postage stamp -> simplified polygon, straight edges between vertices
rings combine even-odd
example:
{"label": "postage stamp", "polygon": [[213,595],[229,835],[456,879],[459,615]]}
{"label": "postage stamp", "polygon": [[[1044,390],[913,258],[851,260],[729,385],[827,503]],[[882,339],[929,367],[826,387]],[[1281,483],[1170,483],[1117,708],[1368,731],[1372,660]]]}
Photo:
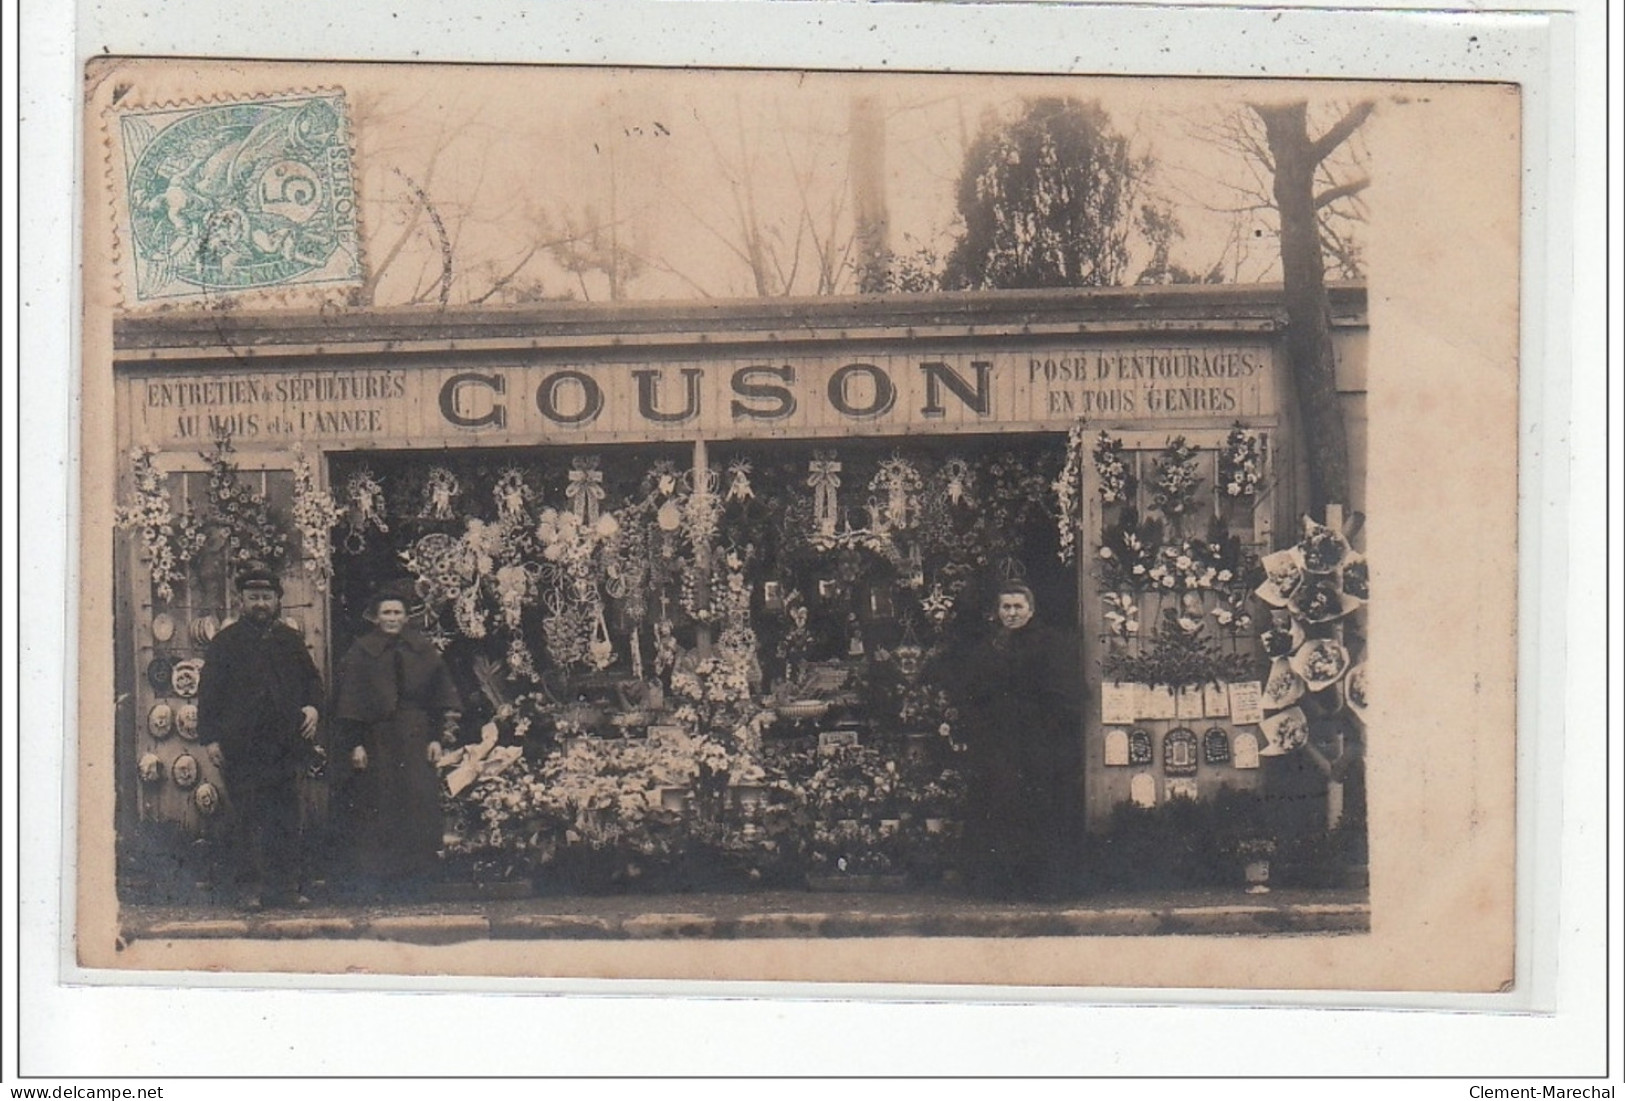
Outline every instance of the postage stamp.
{"label": "postage stamp", "polygon": [[133,298],[141,302],[304,284],[340,284],[360,280],[362,269],[346,107],[343,92],[170,109],[135,110],[119,115],[117,128],[122,148],[126,262],[133,265]]}

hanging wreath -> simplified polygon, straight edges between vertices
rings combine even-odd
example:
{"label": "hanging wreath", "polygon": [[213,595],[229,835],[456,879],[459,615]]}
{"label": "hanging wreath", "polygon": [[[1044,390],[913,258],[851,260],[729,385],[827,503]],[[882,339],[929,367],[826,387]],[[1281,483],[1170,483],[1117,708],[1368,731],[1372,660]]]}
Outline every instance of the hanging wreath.
{"label": "hanging wreath", "polygon": [[445,467],[435,466],[429,471],[425,481],[423,515],[427,519],[444,521],[455,519],[454,502],[461,492],[461,486],[455,474]]}
{"label": "hanging wreath", "polygon": [[834,452],[815,452],[814,457],[809,463],[807,485],[813,489],[813,508],[814,534],[834,535],[838,522],[838,505],[837,492],[841,484],[840,474],[843,466]]}
{"label": "hanging wreath", "polygon": [[951,457],[942,464],[940,474],[943,490],[950,504],[956,507],[970,507],[975,505],[975,477],[970,465],[963,457]]}
{"label": "hanging wreath", "polygon": [[239,480],[237,467],[231,458],[233,450],[229,435],[222,435],[216,439],[213,449],[203,456],[209,467],[208,502],[200,520],[202,527],[221,529],[225,538],[228,564],[233,569],[252,561],[262,562],[277,571],[285,559],[287,551],[287,535],[275,518],[264,495],[250,488]]}
{"label": "hanging wreath", "polygon": [[1174,436],[1168,443],[1157,460],[1152,480],[1153,506],[1170,519],[1180,518],[1193,511],[1202,480],[1197,471],[1197,451],[1181,436]]}
{"label": "hanging wreath", "polygon": [[352,473],[346,481],[345,493],[349,529],[345,542],[346,551],[358,555],[365,547],[365,535],[370,528],[381,533],[387,533],[389,529],[385,516],[385,496],[383,488],[368,468],[363,467]]}
{"label": "hanging wreath", "polygon": [[296,445],[293,452],[294,491],[291,511],[294,524],[300,535],[304,569],[310,574],[318,590],[326,592],[333,576],[332,553],[332,532],[345,516],[331,494],[318,486],[314,470],[307,458],[302,445]]}
{"label": "hanging wreath", "polygon": [[875,529],[905,530],[918,520],[918,498],[923,485],[919,472],[911,461],[895,453],[882,462],[868,485],[871,492],[878,494],[878,499],[872,499],[876,518],[880,523],[870,523]]}
{"label": "hanging wreath", "polygon": [[166,476],[157,469],[154,462],[156,452],[150,447],[138,446],[130,453],[134,491],[132,503],[115,508],[114,523],[120,530],[138,530],[154,594],[159,601],[167,602],[173,598],[175,585],[186,580],[190,564],[205,543],[204,532],[189,509],[177,517],[171,508]]}
{"label": "hanging wreath", "polygon": [[1065,457],[1061,472],[1051,486],[1055,494],[1058,529],[1058,554],[1062,562],[1069,563],[1073,560],[1077,535],[1082,523],[1082,513],[1080,500],[1083,470],[1082,464],[1085,441],[1085,422],[1080,420],[1069,429]]}
{"label": "hanging wreath", "polygon": [[729,502],[750,500],[756,497],[750,479],[753,468],[748,460],[737,458],[730,462],[728,470],[729,482],[726,498]]}
{"label": "hanging wreath", "polygon": [[1107,504],[1127,503],[1132,499],[1135,483],[1123,442],[1102,430],[1096,438],[1092,453],[1092,458],[1099,483],[1099,491],[1102,501]]}
{"label": "hanging wreath", "polygon": [[1229,433],[1219,453],[1218,476],[1220,486],[1228,498],[1251,498],[1257,495],[1263,475],[1262,440],[1258,433],[1247,429],[1238,422]]}
{"label": "hanging wreath", "polygon": [[527,510],[534,493],[526,483],[521,470],[509,466],[502,471],[493,489],[493,497],[496,504],[499,522],[518,528],[528,527]]}
{"label": "hanging wreath", "polygon": [[566,488],[566,495],[577,517],[585,523],[594,523],[598,520],[602,502],[606,494],[603,484],[603,474],[599,467],[600,461],[597,456],[581,456],[573,459]]}

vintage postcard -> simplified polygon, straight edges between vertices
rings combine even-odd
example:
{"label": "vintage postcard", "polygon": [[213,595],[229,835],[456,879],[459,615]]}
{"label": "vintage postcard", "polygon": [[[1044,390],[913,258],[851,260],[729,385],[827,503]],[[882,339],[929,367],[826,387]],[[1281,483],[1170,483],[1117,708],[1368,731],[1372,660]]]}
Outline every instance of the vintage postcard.
{"label": "vintage postcard", "polygon": [[101,58],[86,66],[77,954],[87,969],[1493,993],[1513,980],[1520,100],[1516,86]]}

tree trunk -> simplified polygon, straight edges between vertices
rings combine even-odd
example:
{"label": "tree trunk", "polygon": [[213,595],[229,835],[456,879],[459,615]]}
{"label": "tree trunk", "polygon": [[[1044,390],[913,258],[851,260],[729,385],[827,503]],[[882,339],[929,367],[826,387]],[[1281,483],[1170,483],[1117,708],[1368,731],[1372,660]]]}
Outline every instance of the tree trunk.
{"label": "tree trunk", "polygon": [[859,289],[865,293],[885,289],[889,258],[889,223],[885,191],[885,123],[879,102],[872,95],[853,99],[850,109],[850,158],[855,220],[859,251]]}
{"label": "tree trunk", "polygon": [[1311,512],[1321,518],[1328,503],[1348,503],[1350,484],[1348,440],[1336,385],[1330,310],[1325,284],[1314,189],[1315,171],[1324,154],[1308,134],[1306,104],[1297,103],[1276,107],[1254,107],[1263,122],[1274,163],[1274,194],[1279,214],[1284,297],[1287,319],[1286,348],[1299,405],[1310,478]]}

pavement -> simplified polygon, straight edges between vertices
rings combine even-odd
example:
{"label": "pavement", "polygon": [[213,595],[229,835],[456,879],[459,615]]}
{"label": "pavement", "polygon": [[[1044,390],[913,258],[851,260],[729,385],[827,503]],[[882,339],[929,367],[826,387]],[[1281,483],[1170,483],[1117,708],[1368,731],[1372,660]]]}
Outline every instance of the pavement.
{"label": "pavement", "polygon": [[1256,895],[1237,890],[1189,890],[1095,895],[1055,902],[1011,903],[970,898],[952,890],[939,888],[878,892],[771,890],[710,893],[448,898],[416,903],[367,904],[318,901],[307,908],[248,912],[224,906],[123,905],[120,912],[122,939],[373,939],[422,944],[445,944],[489,940],[649,940],[777,938],[1144,936],[1165,935],[1256,936],[1369,933],[1371,906],[1365,889],[1312,890],[1283,888]]}

